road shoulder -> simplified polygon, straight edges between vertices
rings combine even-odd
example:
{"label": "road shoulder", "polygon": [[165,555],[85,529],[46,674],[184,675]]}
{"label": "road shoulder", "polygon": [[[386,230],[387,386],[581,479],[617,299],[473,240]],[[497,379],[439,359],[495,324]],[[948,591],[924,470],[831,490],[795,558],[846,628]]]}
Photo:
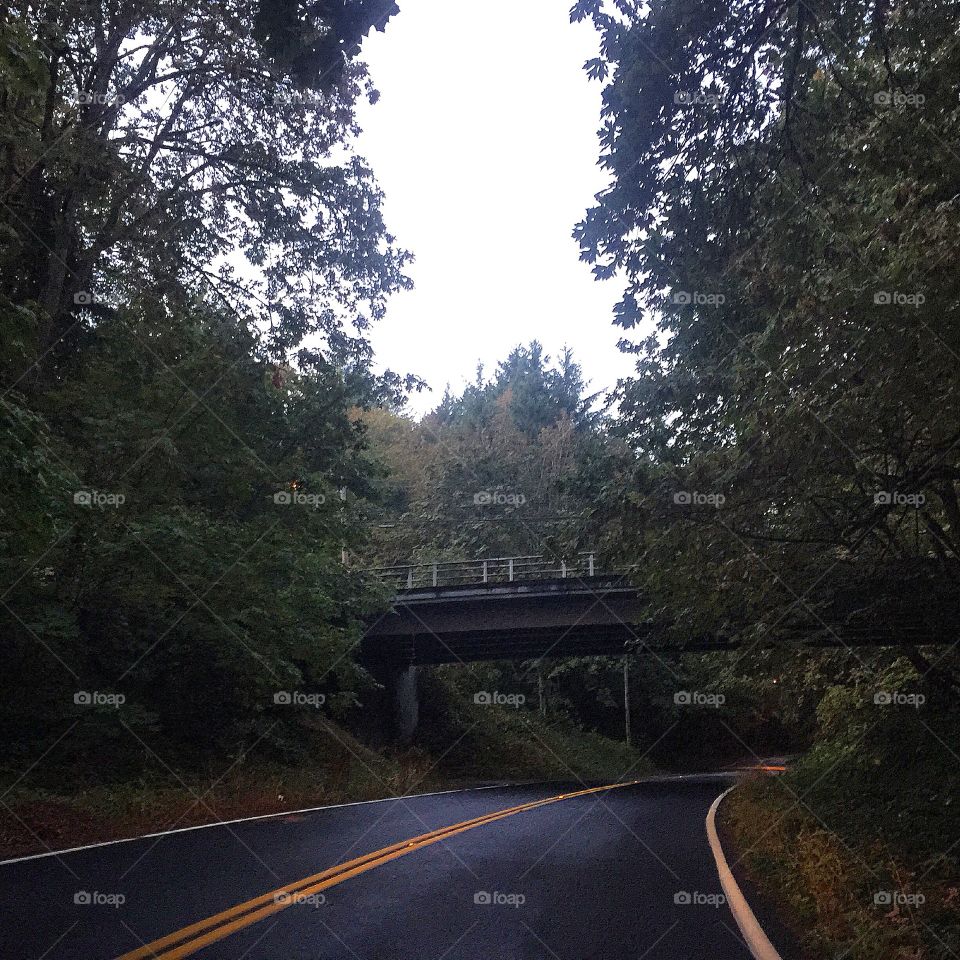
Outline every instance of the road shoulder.
{"label": "road shoulder", "polygon": [[804,960],[795,938],[783,921],[779,909],[761,893],[747,875],[741,861],[741,857],[731,832],[724,822],[723,805],[728,794],[738,788],[734,785],[718,796],[711,807],[706,819],[706,831],[729,908],[755,960]]}

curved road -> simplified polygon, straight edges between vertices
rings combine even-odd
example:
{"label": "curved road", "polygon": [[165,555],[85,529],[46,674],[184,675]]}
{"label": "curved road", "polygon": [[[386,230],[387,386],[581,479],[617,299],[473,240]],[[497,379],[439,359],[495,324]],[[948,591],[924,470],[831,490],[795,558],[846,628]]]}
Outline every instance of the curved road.
{"label": "curved road", "polygon": [[[3,903],[0,956],[6,960],[107,960],[114,957],[215,960],[576,960],[751,960],[732,915],[725,904],[703,824],[710,804],[732,780],[727,774],[658,779],[586,794],[578,783],[499,787],[343,806],[192,830],[0,865],[0,897]],[[575,795],[470,826],[471,820],[565,793]],[[347,873],[327,873],[298,888],[294,883],[359,857],[360,862]],[[465,821],[469,828],[435,838],[430,832]],[[413,846],[390,846],[428,835]]]}

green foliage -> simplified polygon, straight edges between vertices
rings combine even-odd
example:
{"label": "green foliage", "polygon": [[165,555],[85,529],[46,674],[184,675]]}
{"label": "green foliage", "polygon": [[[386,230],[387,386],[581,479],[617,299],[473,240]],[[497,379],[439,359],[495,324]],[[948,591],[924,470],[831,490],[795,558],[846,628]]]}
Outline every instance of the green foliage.
{"label": "green foliage", "polygon": [[168,769],[145,770],[123,782],[101,782],[87,788],[66,790],[61,782],[46,790],[18,782],[4,783],[5,807],[0,810],[0,848],[14,856],[75,843],[88,843],[260,814],[280,813],[312,806],[391,797],[440,788],[444,783],[427,757],[415,750],[389,756],[369,748],[336,723],[326,723],[312,733],[297,763],[271,762],[260,756],[243,757],[225,770],[222,761],[212,765],[211,772],[180,768],[173,777]]}
{"label": "green foliage", "polygon": [[[954,805],[960,786],[960,763],[957,752],[960,724],[953,696],[924,681],[909,662],[899,658],[877,673],[860,669],[850,685],[830,687],[818,708],[819,736],[809,754],[804,757],[793,777],[808,803],[825,821],[842,825],[843,835],[861,844],[879,840],[918,861],[935,863],[960,879],[960,861],[954,848],[957,815]],[[903,702],[882,702],[894,694]]]}
{"label": "green foliage", "polygon": [[0,137],[4,156],[0,221],[0,471],[0,619],[5,667],[0,686],[0,765],[32,772],[34,782],[106,780],[243,757],[254,749],[289,759],[302,753],[317,724],[309,709],[274,703],[277,691],[324,694],[332,716],[350,711],[364,678],[351,655],[365,614],[383,598],[342,564],[342,551],[357,546],[364,530],[357,502],[371,491],[353,407],[397,398],[400,377],[372,375],[366,331],[390,292],[407,285],[400,252],[381,220],[379,188],[353,148],[356,97],[375,93],[355,57],[360,38],[397,9],[391,3],[310,4],[213,2],[7,4],[0,19]]}
{"label": "green foliage", "polygon": [[360,95],[374,95],[362,66],[355,59],[358,41],[374,22],[381,27],[394,8],[390,3],[310,4],[194,0],[173,7],[157,0],[142,0],[122,5],[71,0],[59,4],[4,7],[0,53],[3,214],[0,218],[0,305],[35,312],[37,349],[15,373],[31,385],[59,376],[94,323],[142,295],[176,313],[184,299],[204,297],[269,331],[266,344],[279,357],[313,333],[343,362],[368,362],[371,350],[363,332],[383,313],[386,294],[409,284],[402,271],[408,255],[396,249],[380,214],[381,195],[368,168],[353,152],[353,104]]}
{"label": "green foliage", "polygon": [[[928,824],[929,805],[915,787],[926,779],[929,767],[909,761],[898,770],[875,771],[872,780],[843,779],[843,762],[828,770],[816,762],[803,764],[784,777],[757,779],[743,784],[722,805],[719,818],[740,863],[763,892],[781,908],[781,918],[791,927],[804,957],[853,956],[867,960],[922,958],[948,960],[958,948],[957,859],[935,852],[924,854],[944,838],[936,836],[937,826]],[[889,837],[866,830],[865,812],[876,784],[890,774],[888,794],[896,794],[898,815],[909,820],[920,841],[904,848],[889,843]],[[872,809],[875,825],[889,823],[888,797]],[[819,802],[824,792],[835,793],[837,804],[822,806]],[[813,798],[809,792],[825,780],[828,784]],[[904,902],[891,903],[894,893]],[[842,774],[834,786],[834,773]]]}
{"label": "green foliage", "polygon": [[489,680],[497,673],[481,667],[477,670],[437,670],[421,678],[421,724],[417,743],[439,759],[441,768],[448,777],[533,780],[546,779],[607,782],[648,773],[652,767],[639,751],[617,741],[582,729],[561,714],[544,718],[536,712],[536,703],[531,697],[519,707],[475,705],[473,698],[483,675]]}
{"label": "green foliage", "polygon": [[[130,748],[140,736],[169,748],[178,743],[199,751],[227,744],[239,754],[257,743],[289,746],[298,723],[273,705],[273,692],[297,688],[333,693],[356,684],[356,669],[348,652],[360,635],[360,618],[370,603],[340,561],[341,546],[359,537],[358,517],[337,490],[356,486],[362,469],[359,438],[347,413],[350,398],[338,371],[319,362],[310,372],[287,372],[279,387],[250,332],[199,307],[175,326],[154,317],[148,308],[99,324],[70,380],[43,398],[50,417],[60,425],[59,459],[74,466],[70,475],[54,474],[35,438],[12,467],[35,475],[7,487],[9,515],[29,524],[35,544],[6,532],[8,571],[29,570],[7,596],[8,682],[17,695],[3,705],[4,744],[17,744],[27,757],[71,722],[79,725],[67,741],[70,754],[102,740],[105,727]],[[122,710],[94,712],[73,702],[74,691],[106,691],[127,697]],[[74,494],[87,491],[124,499],[117,506],[75,503]],[[309,503],[275,503],[293,487]],[[47,518],[45,543],[36,515]],[[29,720],[32,736],[15,735]]]}
{"label": "green foliage", "polygon": [[[688,4],[620,5],[622,16],[609,17],[592,4],[577,5],[578,15],[592,14],[604,36],[597,72],[605,77],[603,160],[614,181],[577,230],[584,255],[601,274],[620,269],[629,284],[616,321],[630,329],[647,316],[657,320],[657,334],[631,347],[638,355],[637,376],[621,390],[619,427],[640,455],[610,482],[597,520],[624,555],[641,556],[666,620],[681,621],[685,630],[726,633],[748,643],[849,630],[870,636],[886,623],[914,642],[954,634],[960,605],[956,584],[958,512],[957,387],[958,326],[956,156],[952,150],[960,115],[951,78],[960,66],[955,4],[878,6],[830,3],[701,8]],[[701,505],[675,501],[694,492],[713,499]]]}
{"label": "green foliage", "polygon": [[[573,7],[573,19],[591,18],[601,33],[601,52],[586,68],[603,86],[602,163],[612,180],[574,233],[598,277],[621,276],[627,285],[614,322],[642,336],[623,345],[638,358],[636,375],[621,386],[617,430],[634,451],[598,478],[593,536],[612,555],[634,563],[654,622],[677,639],[726,638],[739,644],[731,666],[707,659],[719,690],[738,679],[779,683],[779,717],[814,748],[780,784],[750,788],[735,818],[747,858],[794,911],[819,956],[948,957],[956,949],[957,707],[960,524],[958,219],[956,142],[960,118],[955,81],[960,65],[956,2],[911,4],[829,1],[791,4],[583,1]],[[872,891],[907,888],[922,878],[933,887],[928,911],[875,911]],[[883,690],[927,696],[919,709],[873,703]],[[798,640],[834,644],[832,652],[799,651]],[[850,642],[893,645],[877,651]]]}
{"label": "green foliage", "polygon": [[447,393],[437,408],[416,424],[380,411],[366,418],[372,452],[386,464],[391,474],[383,483],[384,508],[376,519],[384,525],[373,543],[383,562],[527,555],[576,551],[575,533],[581,526],[589,503],[577,480],[587,464],[607,456],[612,443],[603,431],[604,419],[569,349],[553,364],[537,342],[515,348],[488,380],[479,369],[476,381],[457,396]]}

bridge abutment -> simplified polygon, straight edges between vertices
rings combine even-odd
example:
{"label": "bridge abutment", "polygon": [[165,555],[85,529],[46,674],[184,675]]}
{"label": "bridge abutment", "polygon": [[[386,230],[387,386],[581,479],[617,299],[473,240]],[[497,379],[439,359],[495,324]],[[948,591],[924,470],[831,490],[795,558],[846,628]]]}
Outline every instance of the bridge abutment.
{"label": "bridge abutment", "polygon": [[367,665],[381,689],[367,698],[369,735],[384,743],[409,745],[418,726],[419,714],[418,668],[408,663],[381,662]]}
{"label": "bridge abutment", "polygon": [[417,727],[419,717],[418,668],[412,665],[391,670],[389,692],[392,711],[392,735],[395,740],[403,745],[410,744]]}

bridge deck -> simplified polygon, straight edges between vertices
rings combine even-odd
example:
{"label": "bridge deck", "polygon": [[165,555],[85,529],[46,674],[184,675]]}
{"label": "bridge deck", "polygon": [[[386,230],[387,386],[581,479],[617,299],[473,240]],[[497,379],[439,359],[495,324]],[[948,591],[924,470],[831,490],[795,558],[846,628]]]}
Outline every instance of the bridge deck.
{"label": "bridge deck", "polygon": [[[433,664],[486,660],[621,654],[645,649],[674,652],[734,649],[738,644],[723,636],[691,637],[679,644],[664,624],[652,624],[645,603],[625,571],[601,571],[594,554],[586,552],[568,563],[539,557],[521,557],[408,565],[374,571],[397,590],[391,609],[372,623],[363,638],[361,652],[364,660],[402,665]],[[953,643],[956,638],[960,612],[944,627],[906,611],[902,617],[891,617],[879,624],[856,615],[857,606],[841,596],[818,617],[789,628],[784,625],[762,645],[789,642],[799,646],[840,647]]]}

